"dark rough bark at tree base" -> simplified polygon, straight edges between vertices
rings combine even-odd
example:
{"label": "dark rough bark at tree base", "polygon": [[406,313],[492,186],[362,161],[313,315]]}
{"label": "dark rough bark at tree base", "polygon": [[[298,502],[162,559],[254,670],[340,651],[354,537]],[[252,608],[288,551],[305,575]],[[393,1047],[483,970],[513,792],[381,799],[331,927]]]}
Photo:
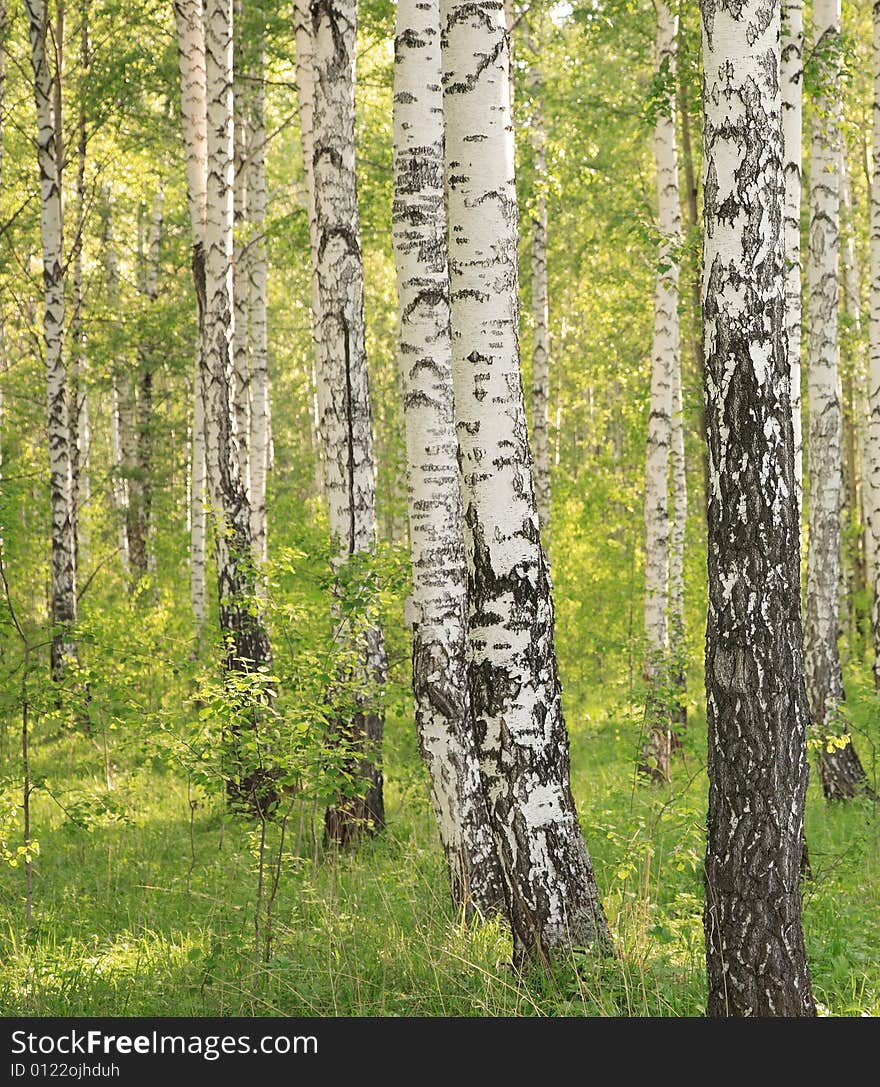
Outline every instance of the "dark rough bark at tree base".
{"label": "dark rough bark at tree base", "polygon": [[[385,819],[382,772],[375,757],[352,760],[348,770],[356,780],[368,786],[362,795],[334,804],[325,811],[325,845],[340,849],[355,848],[362,837],[371,837],[385,828]],[[358,714],[338,732],[345,744],[368,753],[374,753],[381,742],[383,727],[382,718],[375,714]]]}
{"label": "dark rough bark at tree base", "polygon": [[706,646],[709,799],[704,907],[709,1016],[815,1016],[801,920],[800,874],[803,855],[803,817],[808,768],[806,749],[807,707],[802,646],[799,527],[794,476],[794,447],[784,313],[782,126],[779,76],[781,23],[779,6],[758,0],[703,0],[705,195],[704,304],[710,492],[708,506],[708,612]]}
{"label": "dark rough bark at tree base", "polygon": [[830,752],[824,750],[819,754],[818,765],[820,778],[825,798],[829,800],[850,800],[861,795],[876,800],[876,793],[871,787],[866,773],[851,740],[842,748],[836,748]]}

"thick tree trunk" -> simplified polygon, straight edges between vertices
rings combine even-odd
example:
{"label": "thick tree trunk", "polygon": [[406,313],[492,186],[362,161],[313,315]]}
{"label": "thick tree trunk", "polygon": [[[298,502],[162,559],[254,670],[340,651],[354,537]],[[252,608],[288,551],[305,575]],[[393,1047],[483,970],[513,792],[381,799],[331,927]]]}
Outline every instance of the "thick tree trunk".
{"label": "thick tree trunk", "polygon": [[197,631],[201,632],[206,619],[206,526],[207,472],[205,446],[205,419],[202,362],[206,302],[204,238],[205,234],[207,190],[207,119],[205,51],[201,0],[174,0],[181,88],[182,126],[186,159],[187,197],[192,235],[192,266],[197,303],[198,321],[193,389],[192,478],[190,533],[190,575],[191,605]]}
{"label": "thick tree trunk", "polygon": [[454,905],[486,914],[504,906],[503,882],[483,793],[475,742],[466,668],[466,582],[452,384],[443,168],[443,136],[439,0],[398,0],[395,43],[393,236],[397,270],[399,326],[398,352],[403,391],[407,449],[408,500],[413,582],[412,604],[413,683],[420,748],[431,778],[433,805],[449,869]]}
{"label": "thick tree trunk", "polygon": [[549,430],[550,362],[547,256],[547,234],[548,228],[546,138],[542,100],[543,79],[538,52],[530,35],[527,40],[531,55],[529,74],[531,105],[530,135],[534,160],[534,207],[532,215],[531,262],[531,302],[533,325],[532,375],[532,432],[534,455],[534,486],[540,525],[545,546],[549,545],[551,518],[551,492]]}
{"label": "thick tree trunk", "polygon": [[[678,311],[679,251],[681,238],[674,84],[670,82],[670,92],[655,122],[654,151],[657,174],[658,224],[661,237],[655,290],[650,411],[648,427],[645,484],[645,620],[646,645],[645,678],[647,683],[646,720],[647,738],[641,754],[639,772],[657,781],[669,781],[671,744],[670,665],[669,645],[670,521],[668,502],[668,483],[672,432],[673,386],[680,363]],[[675,78],[677,18],[663,0],[657,6],[656,57],[657,72]]]}
{"label": "thick tree trunk", "polygon": [[802,313],[800,232],[802,177],[803,57],[803,0],[783,0],[781,77],[783,118],[785,201],[784,210],[784,237],[786,268],[786,328],[788,343],[788,357],[791,374],[791,396],[795,457],[795,481],[799,518],[803,507],[803,455],[801,397],[801,335]]}
{"label": "thick tree trunk", "polygon": [[[70,434],[71,462],[71,497],[74,541],[76,548],[76,564],[78,568],[85,557],[86,539],[80,513],[88,504],[90,496],[89,457],[89,426],[86,340],[83,319],[83,252],[87,197],[86,179],[87,131],[85,96],[80,89],[77,126],[76,218],[71,260],[72,266],[72,311],[70,325],[71,354],[69,372]],[[80,60],[82,76],[88,72],[90,57],[87,10],[82,13]]]}
{"label": "thick tree trunk", "polygon": [[77,577],[71,469],[71,440],[63,348],[65,316],[61,168],[62,149],[58,137],[61,124],[59,73],[53,73],[48,51],[49,14],[46,0],[25,0],[29,23],[30,52],[33,72],[37,125],[37,156],[40,178],[41,235],[44,293],[43,329],[47,380],[47,423],[51,520],[51,616],[53,627],[51,666],[53,678],[62,679],[69,663],[76,661],[78,648],[72,631],[77,619]]}
{"label": "thick tree trunk", "polygon": [[449,203],[450,279],[453,373],[463,490],[469,614],[470,686],[485,792],[506,886],[516,959],[548,960],[579,944],[609,948],[610,938],[570,789],[568,738],[563,718],[554,644],[554,614],[549,572],[540,542],[529,452],[517,336],[517,215],[508,75],[508,42],[502,10],[494,3],[441,0],[441,43],[446,133],[445,172]]}
{"label": "thick tree trunk", "polygon": [[262,41],[259,46],[251,93],[250,133],[251,137],[248,170],[249,251],[248,270],[249,277],[248,294],[250,333],[250,368],[251,408],[250,463],[251,531],[255,557],[258,563],[265,563],[267,556],[267,513],[266,498],[269,467],[270,405],[267,320],[268,262],[265,235],[266,202],[265,123],[265,53]]}
{"label": "thick tree trunk", "polygon": [[708,513],[708,614],[706,648],[709,795],[705,914],[709,1016],[796,1016],[816,1014],[803,941],[799,879],[807,772],[806,733],[808,714],[803,677],[800,607],[799,538],[784,307],[783,166],[779,7],[757,0],[722,5],[706,0],[702,4],[704,73],[704,313],[710,482]]}
{"label": "thick tree trunk", "polygon": [[[376,540],[375,473],[363,319],[363,272],[356,187],[354,115],[356,0],[312,0],[310,11],[314,89],[314,172],[318,301],[320,318],[320,347],[318,379],[330,528],[342,564],[353,554],[373,550]],[[341,846],[385,825],[380,760],[383,717],[379,696],[387,670],[383,634],[372,624],[363,636],[359,684],[366,688],[362,711],[337,724],[337,737],[351,753],[351,770],[360,786],[360,795],[337,802],[327,810],[325,827],[328,841]]]}
{"label": "thick tree trunk", "polygon": [[831,800],[854,796],[853,779],[867,780],[845,731],[840,708],[844,692],[838,645],[839,585],[840,581],[841,427],[840,381],[838,367],[839,224],[841,147],[839,90],[840,84],[840,0],[816,0],[814,7],[814,53],[822,59],[825,85],[814,116],[811,155],[811,221],[808,265],[809,317],[808,355],[810,508],[805,621],[805,652],[807,687],[813,726],[822,738],[819,754],[819,770],[824,793]]}

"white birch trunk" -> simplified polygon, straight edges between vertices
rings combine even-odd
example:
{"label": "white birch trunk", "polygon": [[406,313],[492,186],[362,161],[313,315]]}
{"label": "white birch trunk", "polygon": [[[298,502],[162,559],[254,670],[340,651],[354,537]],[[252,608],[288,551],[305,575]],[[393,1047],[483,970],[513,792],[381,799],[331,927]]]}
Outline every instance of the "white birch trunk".
{"label": "white birch trunk", "polygon": [[687,658],[685,638],[684,566],[688,500],[684,431],[681,362],[679,353],[673,372],[671,435],[672,488],[673,508],[671,523],[669,561],[669,652],[671,667],[671,683],[674,702],[672,709],[673,726],[672,737],[673,746],[681,741],[681,735],[676,732],[676,727],[685,728],[687,724]]}
{"label": "white birch trunk", "polygon": [[554,613],[548,566],[541,547],[534,496],[517,337],[517,212],[510,102],[508,37],[500,5],[466,0],[441,0],[441,44],[446,132],[445,173],[449,202],[450,280],[453,374],[462,478],[469,605],[470,688],[486,798],[504,876],[516,957],[544,960],[577,945],[609,946],[610,938],[570,789],[568,739],[563,718],[554,644]]}
{"label": "white birch trunk", "polygon": [[186,160],[187,196],[192,235],[193,256],[192,261],[198,311],[195,372],[193,384],[192,479],[190,530],[190,579],[191,605],[197,631],[202,631],[206,617],[206,518],[207,474],[205,448],[204,390],[201,377],[205,299],[204,241],[207,193],[207,114],[204,36],[201,0],[174,0],[178,45],[178,58],[181,88],[182,125]]}
{"label": "white birch trunk", "polygon": [[262,42],[259,49],[251,100],[250,151],[248,166],[248,194],[250,225],[249,239],[249,306],[251,365],[251,414],[250,463],[251,528],[255,558],[258,563],[265,563],[267,556],[267,512],[266,499],[269,464],[269,424],[270,398],[267,321],[268,264],[265,235],[266,202],[265,123],[265,51]]}
{"label": "white birch trunk", "polygon": [[503,883],[484,798],[475,743],[466,668],[466,583],[452,383],[443,169],[443,132],[439,0],[398,0],[396,27],[394,95],[394,174],[393,235],[397,274],[399,326],[398,343],[406,430],[408,497],[413,584],[412,601],[413,683],[420,748],[431,778],[433,806],[450,873],[454,904],[476,909],[482,915],[503,906]]}
{"label": "white birch trunk", "polygon": [[[838,324],[841,135],[840,130],[840,0],[816,0],[814,7],[814,55],[821,59],[825,85],[814,115],[811,154],[811,222],[808,266],[809,466],[810,499],[805,624],[805,653],[807,688],[813,724],[823,738],[846,735],[839,709],[844,693],[838,643],[840,565],[841,455],[841,409]],[[847,799],[865,785],[865,775],[851,741],[840,748],[823,744],[819,754],[819,770],[826,798]]]}
{"label": "white birch trunk", "polygon": [[296,52],[296,78],[300,127],[300,133],[311,256],[311,321],[314,355],[312,371],[313,385],[313,415],[317,449],[316,482],[318,493],[325,493],[323,461],[325,452],[321,432],[321,412],[319,384],[323,361],[321,338],[320,298],[318,283],[318,239],[315,197],[314,146],[314,104],[315,88],[313,28],[308,0],[295,0],[294,13]]}
{"label": "white birch trunk", "polygon": [[791,372],[791,395],[795,458],[795,478],[799,517],[803,507],[803,455],[801,393],[801,339],[802,317],[801,254],[800,228],[802,187],[803,60],[803,0],[783,0],[781,77],[785,180],[784,233],[786,264],[786,324],[789,364]]}
{"label": "white birch trunk", "polygon": [[[251,427],[249,336],[250,290],[250,249],[247,224],[250,215],[248,186],[249,174],[248,167],[250,139],[247,117],[250,86],[245,92],[245,84],[240,77],[242,62],[239,52],[240,32],[236,29],[235,76],[233,94],[234,122],[234,185],[233,189],[234,233],[233,263],[234,275],[234,403],[240,475],[245,492],[250,502],[250,458],[249,451]],[[236,27],[241,17],[242,0],[236,0],[234,4]]]}
{"label": "white birch trunk", "polygon": [[655,290],[650,413],[648,426],[645,487],[645,616],[646,648],[645,677],[648,684],[646,715],[647,738],[640,759],[640,772],[657,781],[670,781],[671,732],[668,687],[670,676],[669,642],[670,522],[668,503],[668,481],[672,433],[673,385],[680,362],[678,311],[679,252],[681,233],[676,136],[675,55],[678,20],[664,0],[657,3],[656,60],[658,74],[668,72],[669,94],[656,119],[653,143],[657,175],[658,224],[661,237]]}
{"label": "white birch trunk", "polygon": [[551,509],[551,492],[549,430],[550,362],[547,254],[547,233],[548,229],[546,137],[542,98],[543,80],[538,51],[530,37],[527,41],[531,54],[529,81],[531,96],[531,114],[530,135],[534,160],[534,210],[532,216],[531,263],[531,301],[533,325],[532,371],[532,433],[534,456],[534,484],[538,515],[545,547],[549,546]]}
{"label": "white birch trunk", "polygon": [[[376,544],[375,471],[363,319],[363,273],[356,188],[354,115],[356,0],[312,0],[310,11],[314,89],[314,170],[318,304],[321,346],[317,373],[330,529],[342,563],[351,554],[372,550]],[[361,713],[338,727],[358,766],[352,771],[362,784],[363,796],[333,805],[326,814],[327,839],[342,846],[364,831],[384,826],[384,806],[379,762],[383,717],[374,695]],[[372,626],[365,635],[362,662],[364,680],[382,687],[387,669],[382,631]]]}
{"label": "white birch trunk", "polygon": [[[72,257],[72,310],[70,326],[71,353],[69,390],[71,419],[71,491],[77,568],[81,565],[87,554],[87,536],[80,513],[90,500],[88,390],[86,340],[83,318],[83,252],[86,217],[86,162],[87,142],[85,102],[81,93],[78,110],[77,135],[76,218]],[[89,46],[87,12],[82,14],[80,62],[84,73],[89,68]]]}
{"label": "white birch trunk", "polygon": [[40,179],[40,212],[44,297],[43,328],[47,385],[47,426],[51,519],[51,613],[53,628],[51,663],[53,678],[62,678],[69,663],[76,661],[77,649],[72,630],[77,620],[77,580],[71,469],[71,445],[63,348],[65,312],[61,175],[61,148],[56,140],[61,121],[57,108],[60,101],[59,75],[53,75],[48,49],[49,14],[46,0],[25,0],[29,23],[30,50],[37,123],[37,157]]}

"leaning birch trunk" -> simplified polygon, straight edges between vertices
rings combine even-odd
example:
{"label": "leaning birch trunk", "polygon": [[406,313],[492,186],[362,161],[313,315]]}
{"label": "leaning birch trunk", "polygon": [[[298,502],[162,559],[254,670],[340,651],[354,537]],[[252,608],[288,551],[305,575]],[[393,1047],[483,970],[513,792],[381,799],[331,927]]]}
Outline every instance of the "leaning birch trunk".
{"label": "leaning birch trunk", "polygon": [[531,95],[531,122],[530,131],[534,161],[534,210],[532,216],[531,263],[531,298],[533,325],[532,430],[534,454],[534,486],[540,525],[545,546],[550,543],[551,493],[549,440],[549,312],[547,266],[547,232],[548,228],[546,138],[542,100],[542,74],[538,53],[530,37],[526,40],[532,54],[529,72],[529,83]]}
{"label": "leaning birch trunk", "polygon": [[51,519],[51,616],[53,627],[51,654],[51,669],[54,680],[62,679],[69,665],[77,660],[77,647],[73,632],[77,617],[77,580],[71,469],[71,444],[63,347],[65,314],[61,174],[62,148],[58,145],[56,129],[61,126],[56,104],[60,101],[57,74],[53,75],[47,47],[49,16],[46,0],[25,0],[29,21],[29,34],[37,124],[37,156],[40,178],[41,243],[42,247],[44,298],[43,327],[47,384],[47,425]]}
{"label": "leaning birch trunk", "polygon": [[671,724],[669,634],[669,569],[670,523],[668,503],[668,482],[672,426],[674,376],[679,366],[678,287],[678,253],[681,237],[674,85],[677,18],[663,0],[657,4],[656,61],[658,74],[668,73],[670,91],[655,121],[654,143],[657,183],[660,244],[655,292],[650,411],[648,426],[645,487],[645,624],[646,644],[645,677],[648,688],[646,703],[646,740],[640,756],[639,772],[658,782],[670,781]]}
{"label": "leaning birch trunk", "polygon": [[544,962],[585,944],[608,950],[610,937],[570,788],[568,738],[563,717],[554,643],[554,611],[548,566],[541,547],[533,488],[517,334],[517,214],[508,74],[508,40],[500,5],[480,0],[441,0],[441,46],[446,133],[445,176],[448,192],[453,376],[460,455],[468,579],[469,681],[485,793],[502,869],[517,962],[529,958]]}
{"label": "leaning birch trunk", "polygon": [[800,880],[804,805],[808,770],[806,743],[808,711],[804,685],[801,631],[799,537],[785,311],[783,142],[780,85],[780,7],[758,0],[735,4],[703,3],[705,236],[703,301],[710,487],[708,510],[708,611],[705,670],[707,694],[709,799],[704,914],[708,976],[708,1015],[719,1017],[816,1015],[802,932]]}
{"label": "leaning birch trunk", "polygon": [[795,484],[800,518],[803,506],[803,454],[801,400],[801,350],[802,304],[800,234],[802,184],[803,53],[803,0],[783,0],[781,77],[783,120],[785,196],[784,217],[784,237],[786,264],[786,322],[789,364],[791,372],[791,397],[795,455]]}
{"label": "leaning birch trunk", "polygon": [[312,372],[314,426],[317,452],[316,465],[316,484],[319,493],[326,493],[323,467],[324,449],[321,433],[321,411],[319,386],[323,360],[321,337],[320,299],[318,281],[318,233],[315,198],[314,145],[314,124],[315,88],[313,27],[308,0],[295,0],[294,7],[296,54],[296,78],[301,142],[311,257],[311,303],[310,312],[314,354]]}
{"label": "leaning birch trunk", "polygon": [[454,905],[485,915],[504,906],[503,883],[483,793],[474,736],[466,667],[466,583],[452,383],[443,169],[443,137],[439,0],[399,0],[396,19],[394,101],[394,172],[393,235],[397,272],[399,327],[398,350],[406,426],[408,497],[413,585],[412,601],[413,683],[420,748],[431,779],[433,805],[449,870]]}
{"label": "leaning birch trunk", "polygon": [[814,115],[811,154],[811,216],[808,264],[808,315],[809,475],[810,495],[806,601],[804,630],[807,685],[812,721],[820,739],[819,772],[826,798],[849,799],[866,785],[866,776],[843,723],[840,706],[845,696],[838,647],[839,584],[840,580],[841,426],[840,382],[838,368],[839,213],[841,144],[839,95],[840,0],[816,0],[814,7],[814,55],[822,59],[826,86]]}
{"label": "leaning birch trunk", "polygon": [[269,468],[269,430],[270,396],[268,364],[267,308],[268,264],[265,234],[266,203],[265,122],[265,50],[262,41],[259,46],[251,98],[250,132],[251,140],[248,164],[249,257],[248,264],[249,281],[250,363],[251,412],[250,461],[251,530],[255,559],[263,565],[267,558],[267,480]]}
{"label": "leaning birch trunk", "polygon": [[[337,548],[337,561],[343,565],[351,555],[374,550],[376,541],[375,474],[363,312],[363,273],[356,188],[354,115],[356,0],[312,0],[310,28],[312,33],[314,86],[314,170],[318,302],[321,346],[317,376],[325,457],[325,478],[331,533]],[[383,633],[368,614],[365,630],[357,635],[361,640],[356,682],[363,691],[361,708],[348,719],[337,721],[335,739],[347,752],[358,795],[341,798],[327,809],[325,825],[327,840],[340,847],[384,826],[384,806],[380,762],[383,716],[380,698],[387,670]]]}
{"label": "leaning birch trunk", "polygon": [[174,0],[181,88],[182,127],[186,160],[187,198],[192,236],[192,268],[197,302],[198,328],[195,346],[195,362],[193,386],[192,475],[190,533],[190,585],[191,605],[197,633],[199,637],[206,621],[206,530],[207,472],[205,446],[204,388],[201,375],[205,310],[205,263],[204,244],[207,192],[207,115],[204,35],[201,0]]}
{"label": "leaning birch trunk", "polygon": [[874,558],[872,565],[872,637],[874,652],[874,671],[875,683],[880,694],[880,452],[880,0],[875,0],[873,7],[873,71],[874,77],[873,100],[873,171],[870,190],[870,269],[868,409],[869,413],[866,446],[866,461],[864,471],[864,493],[870,550]]}

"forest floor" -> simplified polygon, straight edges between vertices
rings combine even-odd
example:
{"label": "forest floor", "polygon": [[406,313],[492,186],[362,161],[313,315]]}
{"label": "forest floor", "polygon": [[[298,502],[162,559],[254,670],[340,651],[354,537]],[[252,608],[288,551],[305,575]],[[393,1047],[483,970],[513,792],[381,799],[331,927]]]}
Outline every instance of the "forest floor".
{"label": "forest floor", "polygon": [[[33,834],[41,842],[34,875],[33,929],[25,937],[23,867],[3,868],[0,882],[0,1015],[509,1016],[513,1015],[692,1016],[703,1014],[705,995],[702,919],[703,820],[705,815],[704,726],[694,720],[671,788],[633,787],[632,769],[637,727],[618,711],[570,712],[575,793],[619,957],[598,963],[584,954],[548,975],[516,976],[510,965],[510,940],[499,923],[468,924],[456,917],[447,899],[444,867],[408,722],[393,717],[388,724],[388,830],[353,856],[323,857],[309,817],[295,811],[287,826],[272,917],[271,958],[255,966],[255,904],[258,892],[258,826],[225,814],[221,799],[199,801],[184,781],[153,758],[127,758],[123,742],[111,734],[106,759],[102,741],[67,730],[35,735],[33,763],[38,782],[41,765],[52,769],[52,799],[44,787],[33,796]],[[880,877],[880,813],[867,801],[828,806],[812,772],[807,822],[813,877],[805,887],[805,927],[815,993],[825,1015],[880,1015]],[[874,699],[849,702],[867,765],[878,726]],[[279,835],[273,826],[266,840],[263,905],[275,879]]]}

